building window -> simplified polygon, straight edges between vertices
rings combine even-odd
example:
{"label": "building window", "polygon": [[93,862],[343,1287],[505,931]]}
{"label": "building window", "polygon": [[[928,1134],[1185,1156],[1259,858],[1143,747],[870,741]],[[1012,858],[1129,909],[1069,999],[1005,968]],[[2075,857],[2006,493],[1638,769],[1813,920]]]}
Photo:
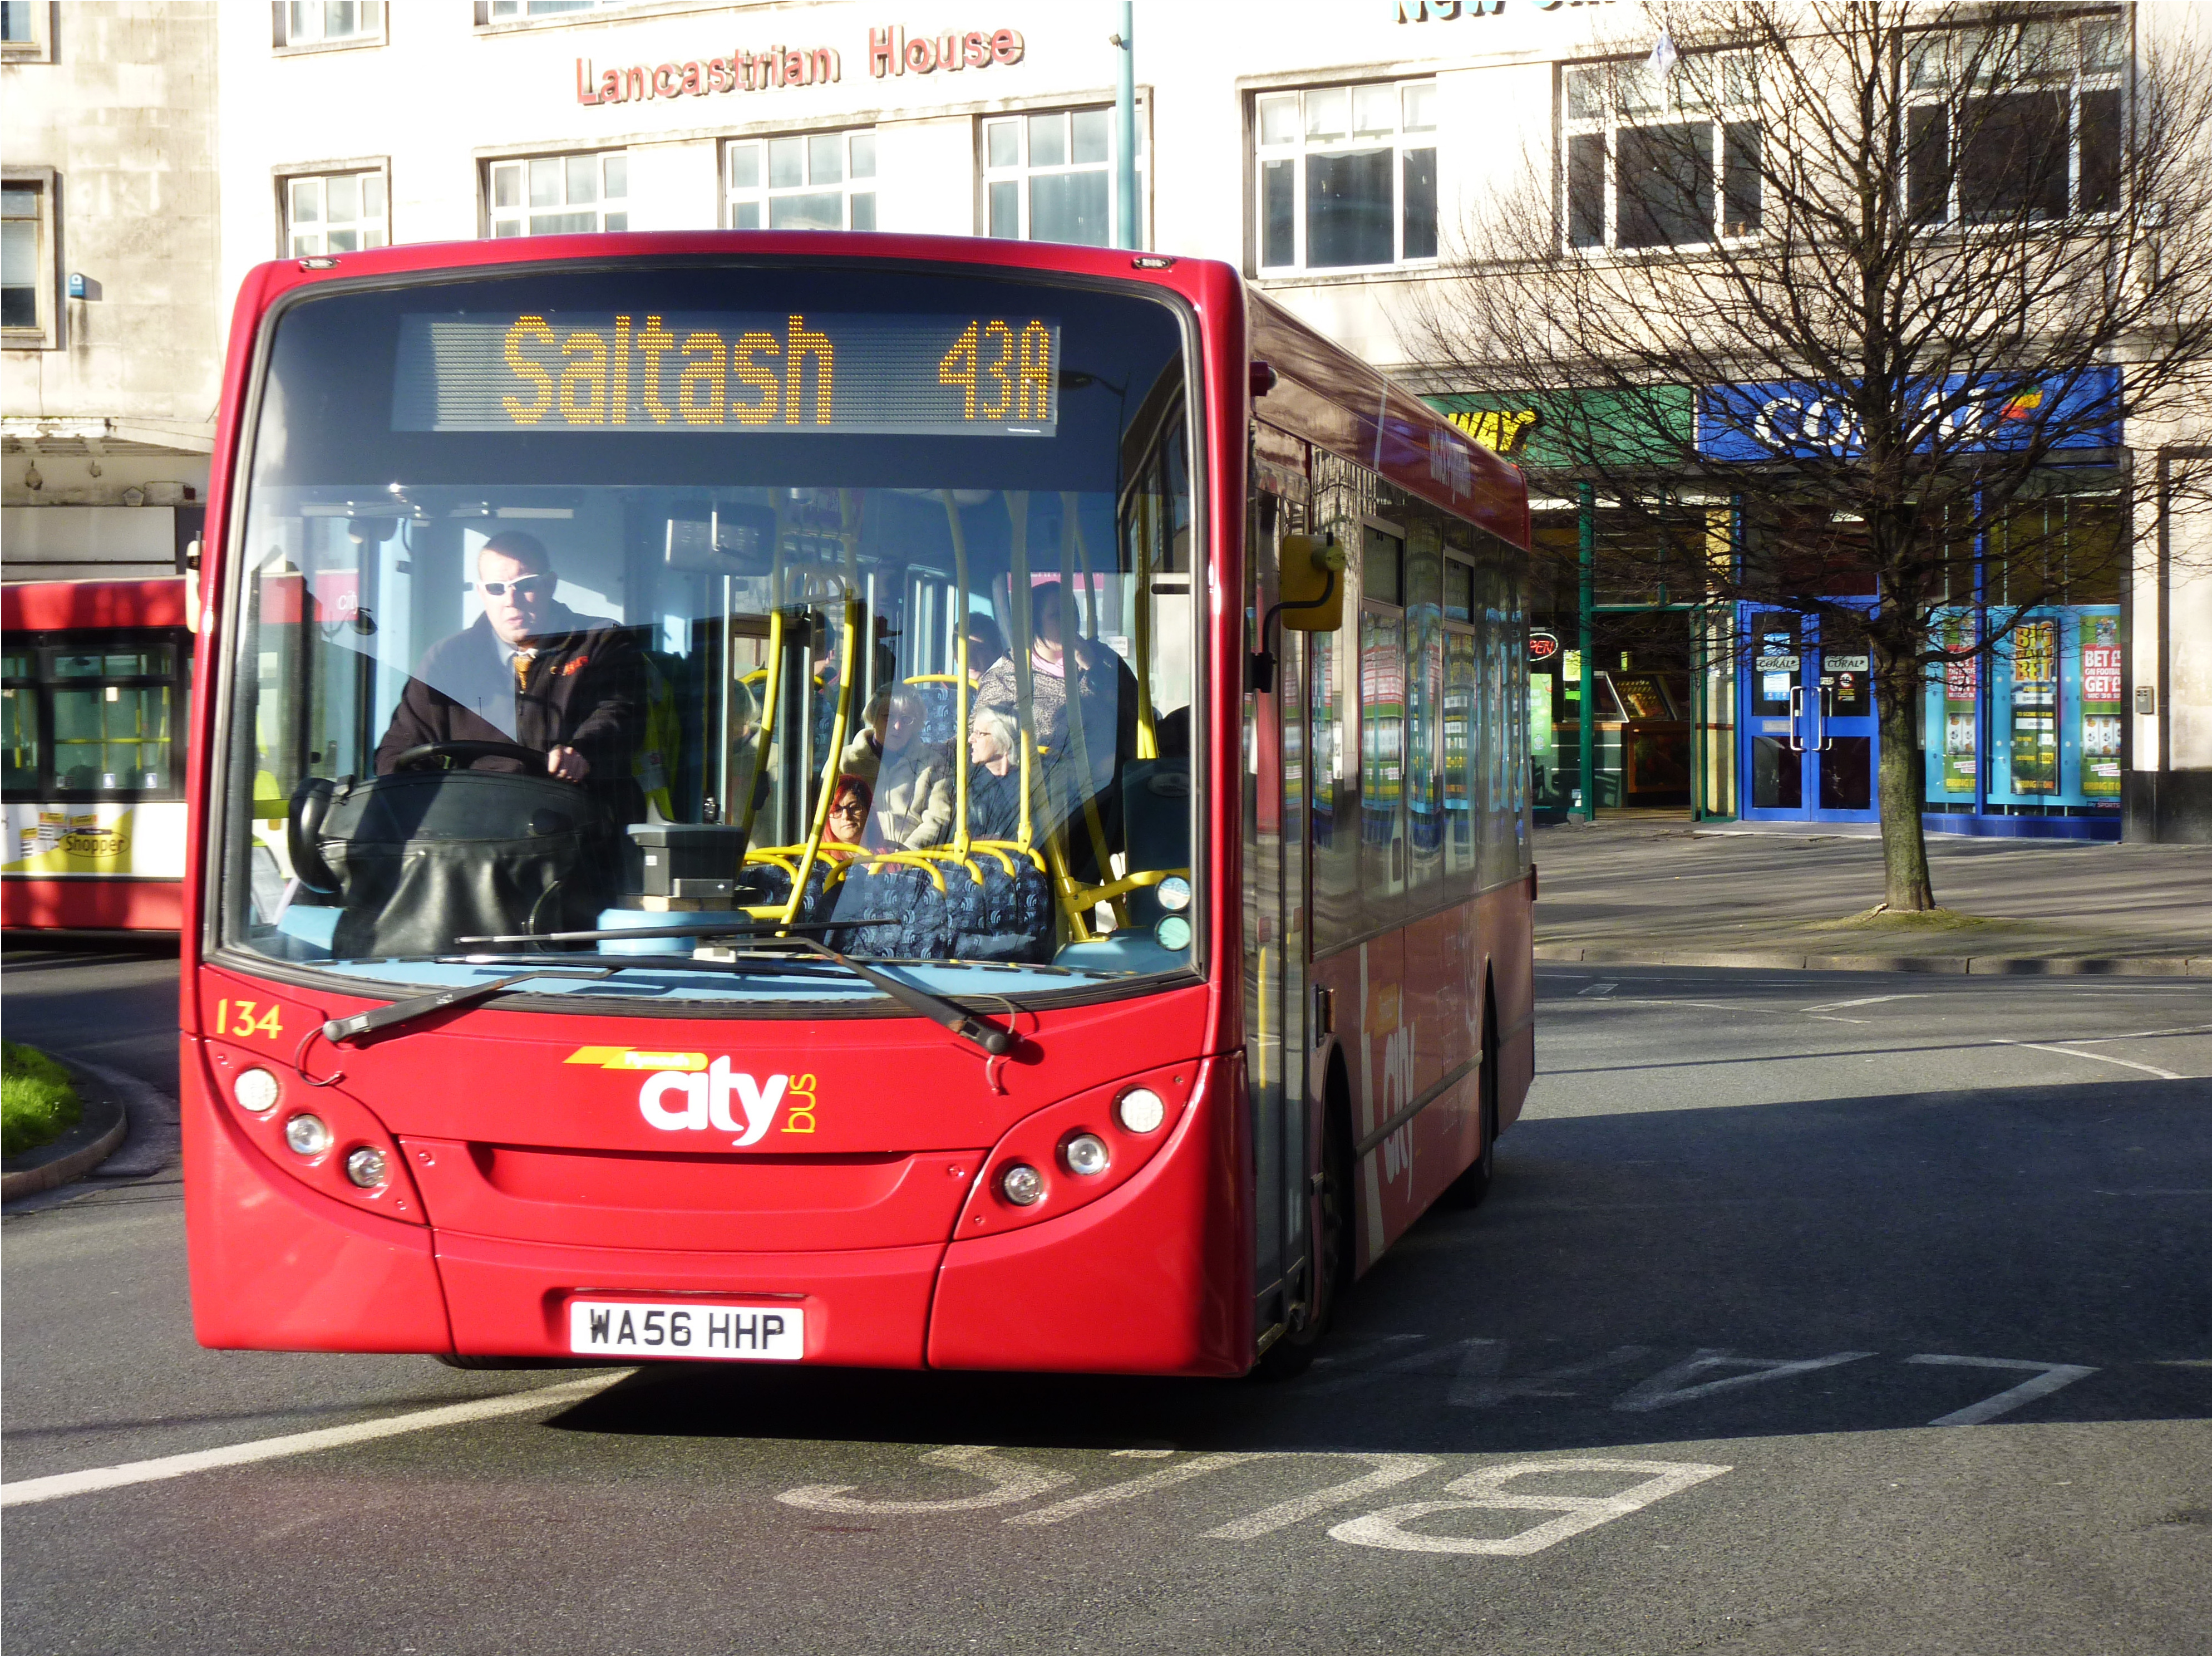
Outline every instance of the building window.
{"label": "building window", "polygon": [[275,45],[279,48],[301,49],[377,43],[382,41],[384,6],[377,0],[278,0],[273,4]]}
{"label": "building window", "polygon": [[57,345],[53,242],[51,213],[53,189],[52,178],[9,177],[0,189],[0,333],[11,349],[47,349]]}
{"label": "building window", "polygon": [[1264,271],[1379,267],[1435,259],[1437,247],[1436,82],[1427,80],[1322,88],[1255,97],[1259,267]]}
{"label": "building window", "polygon": [[872,129],[732,141],[726,144],[725,166],[729,228],[741,229],[872,230],[875,228],[875,134]]}
{"label": "building window", "polygon": [[53,8],[50,0],[0,0],[0,52],[9,62],[44,62],[52,60],[50,24]]}
{"label": "building window", "polygon": [[284,256],[295,258],[384,247],[389,242],[386,179],[381,173],[374,171],[289,178],[284,180]]}
{"label": "building window", "polygon": [[2123,72],[2126,59],[2125,23],[2118,15],[2026,23],[2008,28],[1932,34],[1914,46],[1908,62],[1907,206],[1922,222],[2043,220],[2110,210],[2118,206],[2124,123]]}
{"label": "building window", "polygon": [[1634,249],[1700,245],[1757,233],[1762,218],[1761,133],[1757,119],[1753,59],[1747,53],[1682,64],[1662,79],[1638,61],[1571,68],[1565,73],[1566,237],[1573,247]]}
{"label": "building window", "polygon": [[519,21],[633,4],[635,0],[480,0],[476,8],[477,23]]}
{"label": "building window", "polygon": [[607,151],[493,162],[488,167],[490,232],[495,237],[627,230],[627,151]]}
{"label": "building window", "polygon": [[[1050,111],[982,121],[982,143],[987,233],[991,236],[1105,247],[1112,244],[1117,212],[1112,109],[1103,107]],[[1139,198],[1143,202],[1143,119],[1138,124]]]}

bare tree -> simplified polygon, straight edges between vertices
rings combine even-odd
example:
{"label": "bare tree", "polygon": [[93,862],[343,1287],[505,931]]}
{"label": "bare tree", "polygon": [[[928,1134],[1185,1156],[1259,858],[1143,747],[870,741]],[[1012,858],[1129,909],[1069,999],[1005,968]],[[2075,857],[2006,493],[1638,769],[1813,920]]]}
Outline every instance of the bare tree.
{"label": "bare tree", "polygon": [[[1887,909],[1934,908],[1922,823],[1917,715],[1932,672],[1978,659],[2087,581],[2118,583],[2129,562],[2128,514],[2115,510],[2094,534],[2051,506],[2055,461],[2115,460],[2124,422],[2161,422],[2203,397],[2212,343],[2212,64],[2198,40],[2136,40],[2129,13],[2045,5],[1826,3],[1652,5],[1620,58],[1567,70],[1567,137],[1530,149],[1525,178],[1468,219],[1442,279],[1413,301],[1412,343],[1449,383],[1521,395],[1540,411],[1551,493],[1583,488],[1647,531],[1610,554],[1719,606],[1752,600],[1865,642],[1875,710]],[[1704,555],[1714,502],[1739,502],[1742,534]]]}

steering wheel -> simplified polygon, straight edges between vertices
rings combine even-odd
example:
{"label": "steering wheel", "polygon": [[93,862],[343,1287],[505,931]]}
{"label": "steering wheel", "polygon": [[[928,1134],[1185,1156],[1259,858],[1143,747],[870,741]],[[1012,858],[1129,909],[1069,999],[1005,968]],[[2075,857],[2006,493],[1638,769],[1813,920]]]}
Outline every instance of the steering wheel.
{"label": "steering wheel", "polygon": [[309,776],[302,780],[291,795],[287,828],[288,848],[294,874],[304,888],[324,896],[338,895],[342,883],[319,852],[319,833],[335,794],[335,785],[329,778]]}
{"label": "steering wheel", "polygon": [[506,758],[521,762],[532,774],[546,774],[546,757],[543,752],[514,743],[496,740],[459,740],[422,744],[401,752],[392,761],[394,771],[422,768],[442,758],[466,765],[483,758]]}

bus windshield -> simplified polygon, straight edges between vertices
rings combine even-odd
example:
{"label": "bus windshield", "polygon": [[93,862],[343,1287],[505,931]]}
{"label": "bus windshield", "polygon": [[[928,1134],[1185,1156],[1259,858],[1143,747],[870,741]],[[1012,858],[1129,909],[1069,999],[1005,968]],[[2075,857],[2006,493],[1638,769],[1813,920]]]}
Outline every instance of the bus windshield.
{"label": "bus windshield", "polygon": [[781,928],[860,959],[908,962],[941,987],[1063,993],[1189,969],[1197,910],[1191,726],[1197,657],[1188,319],[1141,293],[902,267],[655,263],[553,268],[340,289],[295,301],[273,322],[225,597],[231,679],[222,789],[219,938],[230,950],[382,982],[450,983],[470,953],[666,957],[593,983],[591,999],[808,1001],[842,975],[686,970],[694,959],[743,959]]}

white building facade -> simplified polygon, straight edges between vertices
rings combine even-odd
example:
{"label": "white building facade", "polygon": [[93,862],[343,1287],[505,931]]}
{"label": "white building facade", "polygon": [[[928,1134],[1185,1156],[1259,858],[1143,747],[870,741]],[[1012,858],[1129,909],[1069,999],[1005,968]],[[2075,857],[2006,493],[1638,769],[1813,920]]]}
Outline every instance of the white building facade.
{"label": "white building facade", "polygon": [[[222,9],[220,290],[228,295],[254,262],[381,246],[580,230],[812,228],[1109,242],[1120,204],[1113,113],[1121,7],[1109,0],[710,4],[694,0],[318,0]],[[1425,375],[1403,331],[1409,293],[1432,279],[1464,214],[1524,176],[1530,155],[1568,157],[1589,117],[1571,106],[1574,65],[1623,48],[1640,15],[1610,0],[1281,0],[1266,6],[1135,0],[1139,242],[1160,252],[1225,260],[1344,345],[1430,393],[1462,390]],[[2212,837],[2212,581],[2192,577],[2179,521],[2144,544],[2136,580],[2059,632],[2075,651],[2122,649],[2124,685],[2110,685],[2108,654],[2081,659],[2053,694],[2074,698],[2073,757],[2045,782],[2001,775],[2009,712],[1984,712],[1981,780],[1966,800],[1941,801],[1943,766],[1931,764],[1931,807],[1968,831],[2115,835]],[[1685,803],[1717,816],[1748,804],[1730,693],[1674,694],[1688,657],[1663,627],[1607,644],[1614,803]],[[1646,724],[1719,729],[1678,778],[1635,740],[1640,698]],[[2117,472],[2115,506],[2148,526],[2159,516],[2154,454],[2143,448]],[[2106,30],[2148,27],[2161,9],[2109,8]],[[2124,804],[2107,753],[2115,729],[2129,775]],[[1510,439],[1515,422],[1492,412],[1478,435]],[[1631,752],[1663,787],[1636,790]],[[1628,680],[1659,674],[1656,701]]]}
{"label": "white building facade", "polygon": [[0,326],[0,473],[5,474],[0,550],[9,580],[63,577],[140,578],[174,574],[203,515],[218,395],[221,346],[216,173],[216,7],[195,3],[70,5],[15,2],[0,6],[0,165],[4,165],[4,326]]}

